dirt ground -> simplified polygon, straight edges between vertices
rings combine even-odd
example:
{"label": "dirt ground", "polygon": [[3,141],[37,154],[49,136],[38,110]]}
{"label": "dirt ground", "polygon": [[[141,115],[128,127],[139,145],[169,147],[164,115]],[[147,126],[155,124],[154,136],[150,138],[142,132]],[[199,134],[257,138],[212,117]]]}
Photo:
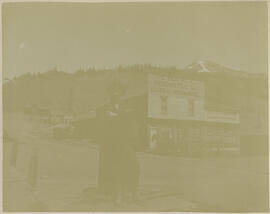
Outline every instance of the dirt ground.
{"label": "dirt ground", "polygon": [[[82,191],[86,188],[97,186],[98,172],[98,147],[81,140],[65,140],[57,141],[52,138],[51,128],[47,125],[27,119],[22,115],[4,115],[4,132],[18,143],[18,149],[16,167],[10,166],[13,143],[9,140],[4,141],[3,148],[3,163],[4,211],[46,210],[51,211],[96,211],[103,210],[115,211],[119,210],[132,211],[227,211],[235,212],[246,211],[268,211],[268,157],[263,156],[194,158],[161,156],[145,153],[138,153],[137,156],[141,167],[140,186],[141,200],[137,203],[126,203],[116,206],[108,202],[92,202],[85,198],[81,197]],[[30,158],[35,153],[38,158],[38,166],[37,187],[34,192],[30,189],[27,178],[30,166]]]}

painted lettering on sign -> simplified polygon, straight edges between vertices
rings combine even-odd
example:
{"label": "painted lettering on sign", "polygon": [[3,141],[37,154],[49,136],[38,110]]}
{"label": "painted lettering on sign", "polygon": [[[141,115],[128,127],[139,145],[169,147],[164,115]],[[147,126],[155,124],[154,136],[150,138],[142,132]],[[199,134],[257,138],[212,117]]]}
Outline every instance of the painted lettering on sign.
{"label": "painted lettering on sign", "polygon": [[176,77],[162,76],[150,74],[149,77],[149,91],[150,93],[171,95],[175,95],[196,96],[201,96],[204,94],[204,90],[203,83],[199,81],[181,79]]}

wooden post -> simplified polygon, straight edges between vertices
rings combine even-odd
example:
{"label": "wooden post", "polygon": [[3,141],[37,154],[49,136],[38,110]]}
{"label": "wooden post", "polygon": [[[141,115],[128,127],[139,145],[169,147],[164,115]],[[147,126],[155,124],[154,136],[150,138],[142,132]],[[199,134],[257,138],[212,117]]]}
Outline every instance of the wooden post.
{"label": "wooden post", "polygon": [[36,147],[35,147],[32,152],[32,154],[30,158],[28,172],[27,181],[29,185],[30,185],[32,189],[35,189],[37,187],[38,173],[38,151]]}

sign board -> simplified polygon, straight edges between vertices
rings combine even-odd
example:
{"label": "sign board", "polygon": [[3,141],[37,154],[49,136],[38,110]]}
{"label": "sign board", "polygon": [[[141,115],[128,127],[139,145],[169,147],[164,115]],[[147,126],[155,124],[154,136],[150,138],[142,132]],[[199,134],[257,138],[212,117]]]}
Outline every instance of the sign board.
{"label": "sign board", "polygon": [[182,79],[178,77],[171,77],[167,75],[159,75],[149,74],[148,79],[149,94],[159,94],[171,96],[175,95],[176,96],[191,96],[196,97],[205,95],[204,94],[204,84],[200,81],[188,80]]}

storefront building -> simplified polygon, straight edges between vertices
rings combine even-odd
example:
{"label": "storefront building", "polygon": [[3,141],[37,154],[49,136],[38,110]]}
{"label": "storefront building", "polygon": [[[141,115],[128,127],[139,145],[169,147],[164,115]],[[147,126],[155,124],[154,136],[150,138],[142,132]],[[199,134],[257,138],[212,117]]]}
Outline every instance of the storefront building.
{"label": "storefront building", "polygon": [[231,151],[238,152],[240,148],[239,131],[239,111],[223,108],[223,112],[220,108],[215,111],[211,107],[211,111],[205,108],[205,96],[204,83],[201,81],[184,79],[174,76],[155,74],[149,74],[148,79],[148,107],[147,114],[148,120],[149,146],[149,150],[161,152],[174,152],[186,154],[202,154],[210,152],[220,152]]}

